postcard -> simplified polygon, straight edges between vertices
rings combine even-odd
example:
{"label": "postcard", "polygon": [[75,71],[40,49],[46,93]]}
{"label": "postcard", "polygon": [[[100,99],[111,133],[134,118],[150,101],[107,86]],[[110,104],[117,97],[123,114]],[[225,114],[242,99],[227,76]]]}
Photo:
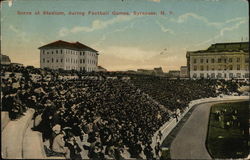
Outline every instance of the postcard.
{"label": "postcard", "polygon": [[6,0],[1,2],[1,147],[1,157],[8,159],[158,159],[181,159],[248,158],[249,132],[248,121],[249,87],[249,5],[247,0],[86,0]]}

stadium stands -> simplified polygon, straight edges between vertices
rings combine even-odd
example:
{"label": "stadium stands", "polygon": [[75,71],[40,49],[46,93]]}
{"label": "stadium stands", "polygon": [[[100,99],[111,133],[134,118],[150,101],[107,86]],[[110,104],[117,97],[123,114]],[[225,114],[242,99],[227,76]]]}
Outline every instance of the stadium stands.
{"label": "stadium stands", "polygon": [[[231,92],[237,92],[238,83],[225,81],[209,80],[172,80],[151,76],[129,75],[117,73],[104,73],[100,72],[96,73],[82,73],[74,71],[54,71],[46,69],[45,70],[28,67],[8,67],[2,69],[1,73],[3,78],[1,86],[3,94],[2,104],[3,104],[2,110],[9,112],[9,116],[12,121],[16,119],[20,120],[30,107],[35,110],[33,118],[34,126],[32,131],[38,131],[42,133],[43,142],[49,142],[49,146],[45,149],[47,156],[74,158],[80,158],[84,156],[92,159],[113,158],[138,158],[143,157],[152,158],[153,155],[151,145],[153,136],[158,129],[173,116],[178,109],[183,111],[191,100],[217,96],[222,93],[227,94]],[[37,134],[28,129],[27,134],[32,135],[34,140],[38,142]],[[26,139],[25,143],[32,145],[30,139]],[[25,158],[34,157],[34,155],[26,154]],[[126,157],[128,151],[129,157]]]}

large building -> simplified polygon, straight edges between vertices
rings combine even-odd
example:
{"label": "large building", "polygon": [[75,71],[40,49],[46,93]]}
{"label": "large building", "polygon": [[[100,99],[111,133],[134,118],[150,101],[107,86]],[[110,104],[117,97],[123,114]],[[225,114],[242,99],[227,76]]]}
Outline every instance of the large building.
{"label": "large building", "polygon": [[11,60],[10,60],[9,56],[3,55],[0,53],[0,59],[1,65],[10,65],[11,64]]}
{"label": "large building", "polygon": [[200,78],[223,79],[249,79],[249,42],[238,42],[236,43],[220,43],[212,44],[208,49],[204,50],[192,51],[188,51],[186,55],[187,61],[188,70],[190,78]]}
{"label": "large building", "polygon": [[95,50],[79,42],[68,42],[60,40],[53,42],[43,46],[39,47],[40,51],[40,68],[61,69],[59,68],[66,70],[77,70],[79,71],[84,70],[89,72],[92,71],[97,71],[98,69],[98,51]]}

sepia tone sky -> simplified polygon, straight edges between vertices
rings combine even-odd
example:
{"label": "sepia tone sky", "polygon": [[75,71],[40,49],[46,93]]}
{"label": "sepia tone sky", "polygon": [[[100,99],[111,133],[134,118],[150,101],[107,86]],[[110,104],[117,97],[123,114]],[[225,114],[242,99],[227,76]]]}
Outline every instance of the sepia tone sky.
{"label": "sepia tone sky", "polygon": [[[212,43],[248,41],[248,27],[248,3],[244,0],[141,0],[45,0],[41,1],[37,0],[13,0],[12,3],[5,2],[1,3],[1,53],[9,56],[13,62],[22,63],[25,65],[33,65],[39,68],[39,52],[38,47],[57,40],[63,40],[73,42],[78,41],[91,47],[99,51],[99,64],[110,71],[123,70],[150,69],[161,66],[165,71],[179,69],[181,65],[186,65],[186,51],[198,50],[208,48]],[[133,11],[140,12],[154,12],[158,15],[133,15]],[[64,12],[66,15],[43,15],[43,11],[54,12]],[[89,12],[109,12],[109,15],[88,15]],[[131,15],[113,15],[112,11],[119,12],[129,12]],[[68,15],[68,12],[85,12],[85,15]],[[32,12],[32,15],[17,15],[18,10],[20,12]],[[160,11],[164,11],[164,15],[160,15]],[[39,11],[39,15],[34,14]]]}

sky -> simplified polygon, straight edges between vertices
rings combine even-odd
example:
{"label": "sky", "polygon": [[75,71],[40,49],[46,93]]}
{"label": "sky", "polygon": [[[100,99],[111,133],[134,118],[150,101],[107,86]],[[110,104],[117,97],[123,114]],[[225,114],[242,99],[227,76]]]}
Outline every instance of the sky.
{"label": "sky", "polygon": [[[37,0],[13,0],[12,2],[1,2],[1,53],[10,57],[13,62],[39,67],[39,47],[52,42],[59,40],[74,42],[78,41],[99,51],[99,65],[111,71],[120,71],[142,69],[152,69],[156,67],[162,67],[165,72],[172,70],[179,70],[180,66],[186,66],[186,52],[190,51],[206,49],[213,43],[232,42],[249,41],[248,33],[249,29],[248,4],[246,0],[143,0],[45,0],[41,1]],[[65,13],[62,15],[44,15],[43,11]],[[143,12],[153,12],[157,15],[134,15],[134,12],[138,13]],[[92,12],[108,12],[108,15],[93,15]],[[78,12],[78,15],[69,15],[69,12]],[[118,13],[129,13],[129,15],[117,14]],[[31,13],[31,15],[23,14],[25,12]],[[162,10],[165,14],[160,14]],[[34,14],[39,11],[40,14]]]}

